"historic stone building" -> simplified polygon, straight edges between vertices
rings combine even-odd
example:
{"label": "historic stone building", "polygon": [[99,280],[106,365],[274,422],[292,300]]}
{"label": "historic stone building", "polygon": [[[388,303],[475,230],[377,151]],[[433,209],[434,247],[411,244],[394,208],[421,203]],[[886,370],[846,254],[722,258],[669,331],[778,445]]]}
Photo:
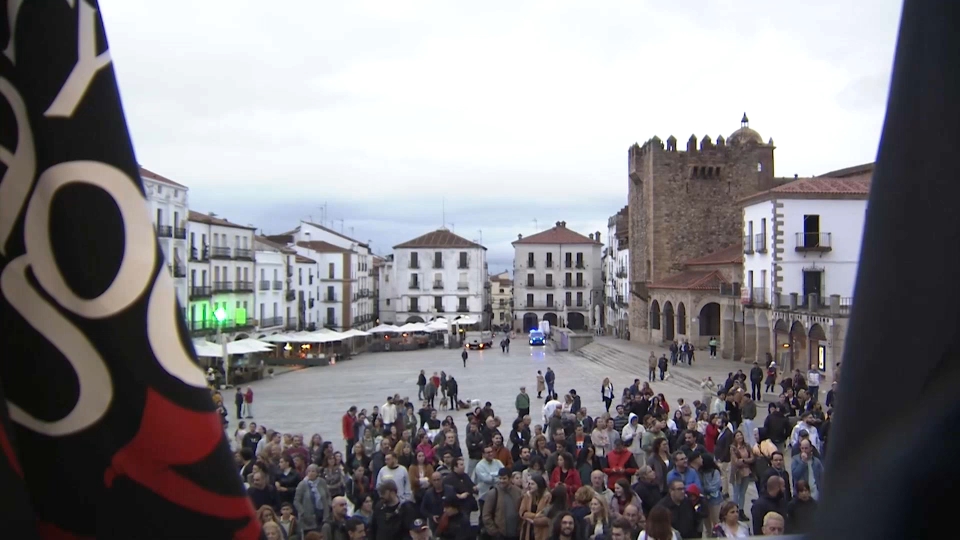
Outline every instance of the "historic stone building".
{"label": "historic stone building", "polygon": [[772,139],[765,143],[759,134],[751,128],[745,113],[739,128],[726,139],[720,135],[714,143],[708,135],[699,142],[692,134],[682,151],[673,135],[664,142],[655,136],[642,145],[634,144],[628,151],[630,283],[629,319],[631,340],[650,342],[652,338],[649,320],[651,309],[649,285],[684,270],[686,262],[742,243],[742,210],[738,201],[750,195],[770,189],[781,183],[774,175],[774,147]]}

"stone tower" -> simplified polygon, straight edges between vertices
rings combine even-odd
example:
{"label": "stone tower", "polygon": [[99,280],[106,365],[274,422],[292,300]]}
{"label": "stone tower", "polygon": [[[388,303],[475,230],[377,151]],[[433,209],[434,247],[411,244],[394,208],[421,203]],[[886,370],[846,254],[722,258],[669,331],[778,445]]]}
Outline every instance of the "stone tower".
{"label": "stone tower", "polygon": [[670,136],[665,143],[655,136],[642,145],[635,144],[628,149],[629,193],[628,197],[631,291],[629,320],[632,340],[648,340],[649,309],[647,285],[683,269],[683,262],[742,242],[742,212],[737,201],[749,195],[775,187],[773,140],[765,143],[757,132],[750,128],[748,118],[744,113],[739,129],[726,138],[718,136],[715,144],[707,135],[698,143],[696,135],[691,135],[684,150],[677,149],[677,138]]}

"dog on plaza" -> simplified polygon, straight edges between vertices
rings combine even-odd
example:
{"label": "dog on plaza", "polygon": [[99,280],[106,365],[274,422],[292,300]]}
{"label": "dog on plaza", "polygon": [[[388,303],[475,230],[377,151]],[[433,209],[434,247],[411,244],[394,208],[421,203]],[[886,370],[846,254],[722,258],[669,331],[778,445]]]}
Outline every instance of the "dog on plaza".
{"label": "dog on plaza", "polygon": [[446,397],[442,397],[440,401],[440,410],[444,411],[448,410],[448,398]]}

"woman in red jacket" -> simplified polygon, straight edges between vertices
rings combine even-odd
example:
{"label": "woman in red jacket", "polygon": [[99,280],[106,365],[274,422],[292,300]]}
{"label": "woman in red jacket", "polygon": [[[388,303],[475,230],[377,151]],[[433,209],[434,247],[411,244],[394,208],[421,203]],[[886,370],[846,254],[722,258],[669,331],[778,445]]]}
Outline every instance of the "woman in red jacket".
{"label": "woman in red jacket", "polygon": [[709,423],[705,429],[704,438],[704,446],[707,452],[714,453],[715,445],[720,432],[720,419],[718,415],[714,414],[711,415]]}
{"label": "woman in red jacket", "polygon": [[557,487],[560,483],[565,485],[568,495],[568,500],[573,500],[576,492],[582,485],[579,473],[574,466],[575,465],[572,456],[568,453],[564,452],[560,452],[557,457],[557,462],[555,467],[552,472],[550,479],[550,489]]}

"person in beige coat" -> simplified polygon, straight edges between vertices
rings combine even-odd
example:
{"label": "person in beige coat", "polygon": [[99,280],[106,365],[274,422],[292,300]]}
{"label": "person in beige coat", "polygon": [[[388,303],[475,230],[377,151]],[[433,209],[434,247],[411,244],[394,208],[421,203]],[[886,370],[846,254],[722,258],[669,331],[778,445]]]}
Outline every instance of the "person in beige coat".
{"label": "person in beige coat", "polygon": [[537,397],[542,399],[542,394],[546,389],[545,380],[542,372],[538,370],[537,375]]}

